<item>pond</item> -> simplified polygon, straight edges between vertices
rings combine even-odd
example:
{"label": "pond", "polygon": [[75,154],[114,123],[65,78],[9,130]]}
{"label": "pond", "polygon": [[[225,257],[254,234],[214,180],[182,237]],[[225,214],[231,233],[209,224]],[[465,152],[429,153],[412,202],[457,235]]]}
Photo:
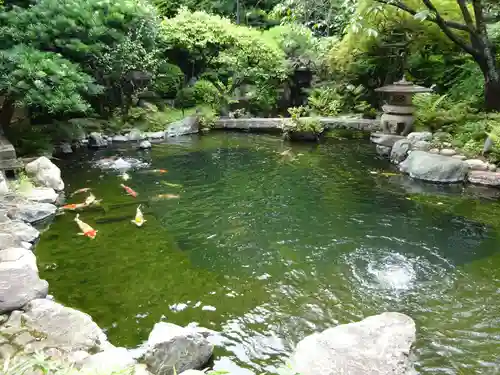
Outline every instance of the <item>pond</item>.
{"label": "pond", "polygon": [[[114,345],[133,347],[145,340],[154,324],[162,320],[182,325],[193,322],[224,333],[224,347],[216,349],[215,368],[243,373],[275,372],[295,343],[308,334],[385,311],[398,311],[409,315],[417,322],[417,367],[421,374],[454,374],[457,368],[469,368],[475,373],[487,373],[497,366],[500,332],[500,214],[498,204],[461,187],[425,186],[411,182],[407,177],[391,174],[388,162],[377,157],[373,146],[363,140],[331,140],[318,146],[285,144],[277,137],[262,135],[215,133],[205,136],[184,137],[154,146],[151,151],[137,151],[128,146],[95,152],[83,151],[59,162],[69,192],[90,186],[103,206],[81,213],[81,218],[99,231],[95,241],[78,235],[73,213],[61,214],[43,235],[37,250],[42,276],[50,282],[50,292],[61,302],[89,313],[107,332]],[[120,187],[119,173],[97,169],[94,161],[119,153],[150,163],[147,168],[129,172],[131,179],[125,183],[138,192],[137,198],[128,197]],[[137,204],[141,203],[147,223],[141,229],[131,223]],[[157,199],[160,194],[180,194],[180,199]],[[70,198],[70,202],[82,201],[84,196]],[[152,171],[166,168],[167,174]]]}

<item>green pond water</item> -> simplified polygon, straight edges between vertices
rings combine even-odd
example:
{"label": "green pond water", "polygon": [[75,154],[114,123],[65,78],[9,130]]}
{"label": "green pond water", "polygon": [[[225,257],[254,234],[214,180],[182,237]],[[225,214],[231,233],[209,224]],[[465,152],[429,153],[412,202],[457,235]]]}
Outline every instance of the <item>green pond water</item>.
{"label": "green pond water", "polygon": [[[215,133],[205,136],[180,137],[142,153],[126,145],[94,153],[85,150],[59,162],[68,193],[83,187],[91,187],[104,206],[81,212],[81,218],[99,231],[95,241],[79,236],[72,212],[59,216],[44,233],[36,250],[42,276],[50,282],[50,291],[58,301],[89,313],[116,345],[134,347],[143,342],[156,322],[167,321],[182,325],[194,322],[222,333],[224,343],[215,350],[214,367],[241,373],[275,372],[299,340],[310,333],[386,311],[398,311],[409,315],[417,322],[416,362],[420,374],[456,374],[460,368],[476,374],[499,373],[500,354],[500,212],[496,191],[473,188],[436,186],[416,183],[403,176],[382,175],[391,168],[388,162],[377,157],[374,146],[363,140],[331,140],[318,146],[288,144],[275,137],[263,135]],[[138,192],[138,198],[128,197],[118,185],[123,182],[116,171],[102,170],[93,165],[98,160],[118,153],[150,163],[147,168],[130,171],[131,180],[124,182]],[[147,223],[140,229],[131,223],[137,204],[141,202]],[[158,194],[180,194],[180,199],[154,200]],[[278,154],[290,147],[296,160]],[[168,174],[147,173],[153,169],[168,169]],[[182,184],[182,188],[165,186],[161,181]],[[68,199],[72,203],[84,200],[84,195]]]}

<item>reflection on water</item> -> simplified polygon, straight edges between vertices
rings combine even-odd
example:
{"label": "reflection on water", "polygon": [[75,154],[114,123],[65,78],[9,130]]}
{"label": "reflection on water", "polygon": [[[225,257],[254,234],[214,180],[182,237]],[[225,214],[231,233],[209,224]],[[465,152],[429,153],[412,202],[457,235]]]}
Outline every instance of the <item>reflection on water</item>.
{"label": "reflection on water", "polygon": [[[50,281],[52,293],[62,301],[90,313],[118,345],[134,346],[144,340],[155,322],[162,320],[184,325],[193,322],[221,332],[217,340],[215,368],[242,374],[274,372],[299,340],[313,332],[389,310],[407,313],[418,323],[417,355],[421,374],[455,374],[459,368],[482,374],[498,370],[500,338],[500,256],[497,229],[408,199],[409,180],[396,176],[405,183],[397,185],[394,178],[367,172],[387,168],[386,161],[377,158],[371,145],[358,142],[337,142],[318,146],[293,146],[294,160],[286,161],[278,154],[286,148],[280,139],[264,136],[216,134],[199,139],[195,137],[155,146],[150,153],[124,152],[125,156],[151,161],[151,169],[168,169],[168,174],[130,172],[132,179],[126,183],[138,192],[148,223],[139,230],[130,226],[129,220],[117,221],[111,218],[133,216],[136,206],[116,188],[120,181],[116,174],[83,168],[114,151],[77,155],[62,168],[70,190],[82,187],[88,179],[96,195],[107,203],[100,214],[83,213],[88,223],[99,217],[99,239],[91,243],[75,236],[71,217],[59,217],[42,239],[38,252],[42,266],[52,264],[42,275]],[[180,200],[152,201],[151,197],[164,193],[181,194]],[[451,188],[441,186],[435,189],[444,198]],[[162,181],[183,185],[183,188],[167,187]]]}

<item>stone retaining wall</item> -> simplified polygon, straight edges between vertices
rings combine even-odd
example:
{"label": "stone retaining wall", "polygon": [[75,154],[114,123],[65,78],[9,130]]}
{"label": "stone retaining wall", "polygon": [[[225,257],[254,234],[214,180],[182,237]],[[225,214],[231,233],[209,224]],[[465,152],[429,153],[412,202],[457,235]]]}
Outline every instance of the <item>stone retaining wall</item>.
{"label": "stone retaining wall", "polygon": [[[272,132],[270,131],[281,132],[283,119],[281,118],[240,118],[236,119],[228,118],[222,118],[217,120],[213,128],[215,129],[238,130]],[[319,117],[318,120],[328,129],[348,129],[366,131],[375,131],[380,129],[380,120],[362,119],[357,119],[338,117],[339,118],[329,117]],[[307,120],[312,118],[303,118]]]}

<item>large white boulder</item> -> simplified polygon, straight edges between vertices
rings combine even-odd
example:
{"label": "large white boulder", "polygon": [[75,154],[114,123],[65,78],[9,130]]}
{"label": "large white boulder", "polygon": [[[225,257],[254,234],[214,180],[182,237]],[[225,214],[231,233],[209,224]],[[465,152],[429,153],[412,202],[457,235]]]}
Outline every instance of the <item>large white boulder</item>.
{"label": "large white boulder", "polygon": [[[92,319],[89,315],[77,310],[67,307],[48,299],[34,299],[23,308],[22,320],[26,328],[31,332],[35,332],[44,339],[37,345],[44,347],[54,347],[66,351],[76,351],[81,350],[89,352],[97,352],[108,349],[113,346],[107,341],[106,335]],[[30,348],[25,348],[25,350],[37,350],[36,346]]]}
{"label": "large white boulder", "polygon": [[107,373],[110,374],[114,372],[118,372],[132,368],[136,365],[136,361],[126,348],[116,347],[95,354],[87,357],[79,364],[84,370],[101,374]]}
{"label": "large white boulder", "polygon": [[369,317],[359,322],[342,325],[308,336],[298,343],[292,357],[292,366],[294,371],[303,375],[394,375],[405,375],[412,373],[413,369],[409,359],[410,350],[416,338],[416,330],[414,321],[409,317],[403,314],[392,312],[389,312]]}
{"label": "large white boulder", "polygon": [[212,355],[213,351],[213,347],[210,343],[204,336],[194,328],[182,327],[170,323],[160,322],[155,325],[148,339],[144,356],[144,360],[151,372],[156,375],[172,375],[175,373],[180,373],[190,369],[198,369],[203,367],[208,361]]}
{"label": "large white boulder", "polygon": [[38,230],[22,221],[18,220],[8,220],[0,223],[0,229],[3,233],[7,233],[13,236],[17,241],[22,242],[27,242],[31,243],[37,240],[40,234]]}
{"label": "large white boulder", "polygon": [[59,195],[53,188],[45,187],[38,187],[19,192],[21,196],[29,200],[34,202],[47,203],[53,203],[57,200]]}
{"label": "large white boulder", "polygon": [[20,308],[32,300],[39,298],[45,298],[48,292],[48,282],[39,278],[35,255],[29,250],[22,248],[11,248],[4,250],[0,250],[0,314],[13,311]]}
{"label": "large white boulder", "polygon": [[403,162],[399,164],[399,167],[402,172],[407,173],[413,178],[427,181],[445,183],[451,183],[462,182],[466,179],[469,168],[466,163],[458,159],[422,151],[412,151],[407,158]]}
{"label": "large white boulder", "polygon": [[33,202],[31,203],[22,203],[14,207],[9,210],[9,218],[20,220],[32,224],[42,221],[56,214],[57,208],[55,205],[48,203],[37,203]]}
{"label": "large white boulder", "polygon": [[57,191],[60,191],[64,189],[64,183],[61,178],[61,172],[59,168],[54,164],[46,157],[42,156],[26,165],[25,169],[28,174],[33,176],[38,182],[44,186],[51,188]]}

